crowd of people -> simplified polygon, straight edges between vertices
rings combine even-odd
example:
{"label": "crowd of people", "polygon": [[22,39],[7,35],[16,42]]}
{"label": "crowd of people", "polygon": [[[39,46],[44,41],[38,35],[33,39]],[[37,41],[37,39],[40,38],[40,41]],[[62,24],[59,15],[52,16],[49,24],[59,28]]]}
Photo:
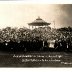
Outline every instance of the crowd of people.
{"label": "crowd of people", "polygon": [[7,51],[15,51],[13,52],[20,51],[25,51],[23,52],[30,51],[72,51],[72,47],[71,49],[72,45],[72,32],[70,27],[68,28],[53,29],[52,29],[49,27],[42,27],[36,28],[32,30],[29,29],[24,27],[25,28],[18,28],[20,29],[16,28],[6,27],[8,28],[1,29],[0,32],[0,50]]}
{"label": "crowd of people", "polygon": [[70,38],[65,38],[67,37],[63,38],[65,37],[58,39],[56,39],[54,46],[54,48],[58,51],[72,51],[72,42]]}

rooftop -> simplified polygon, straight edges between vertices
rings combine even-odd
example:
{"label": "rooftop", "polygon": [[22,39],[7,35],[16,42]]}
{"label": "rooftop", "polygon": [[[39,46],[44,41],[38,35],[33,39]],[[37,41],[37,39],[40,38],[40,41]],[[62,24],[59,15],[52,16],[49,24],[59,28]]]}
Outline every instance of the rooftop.
{"label": "rooftop", "polygon": [[37,19],[30,23],[28,23],[28,25],[37,26],[42,26],[49,25],[51,24],[44,21],[44,20],[39,17]]}

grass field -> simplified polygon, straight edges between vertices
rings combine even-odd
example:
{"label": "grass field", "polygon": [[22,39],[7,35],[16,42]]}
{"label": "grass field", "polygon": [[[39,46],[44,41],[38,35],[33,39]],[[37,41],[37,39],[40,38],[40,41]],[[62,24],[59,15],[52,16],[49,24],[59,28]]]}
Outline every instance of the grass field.
{"label": "grass field", "polygon": [[1,53],[0,56],[0,67],[72,67],[72,53],[58,52],[33,52],[29,53],[15,53],[17,54],[10,53],[12,54],[5,53]]}

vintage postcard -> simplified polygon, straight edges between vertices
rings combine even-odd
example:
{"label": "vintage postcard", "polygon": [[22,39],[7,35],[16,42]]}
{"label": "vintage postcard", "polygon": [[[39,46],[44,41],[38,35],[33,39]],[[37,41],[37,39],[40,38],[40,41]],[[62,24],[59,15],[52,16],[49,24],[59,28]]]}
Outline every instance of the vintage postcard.
{"label": "vintage postcard", "polygon": [[0,2],[0,67],[72,67],[72,4],[33,4],[17,3],[11,4],[7,3],[1,4]]}

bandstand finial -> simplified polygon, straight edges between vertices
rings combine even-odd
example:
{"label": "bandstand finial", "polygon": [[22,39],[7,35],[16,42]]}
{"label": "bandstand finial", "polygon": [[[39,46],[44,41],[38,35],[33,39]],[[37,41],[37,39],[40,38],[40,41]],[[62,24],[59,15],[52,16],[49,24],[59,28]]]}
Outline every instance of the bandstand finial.
{"label": "bandstand finial", "polygon": [[40,19],[40,16],[37,17]]}

